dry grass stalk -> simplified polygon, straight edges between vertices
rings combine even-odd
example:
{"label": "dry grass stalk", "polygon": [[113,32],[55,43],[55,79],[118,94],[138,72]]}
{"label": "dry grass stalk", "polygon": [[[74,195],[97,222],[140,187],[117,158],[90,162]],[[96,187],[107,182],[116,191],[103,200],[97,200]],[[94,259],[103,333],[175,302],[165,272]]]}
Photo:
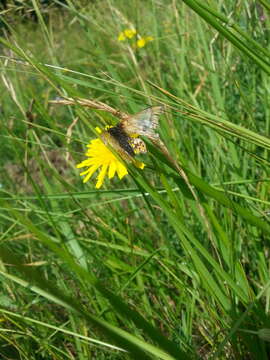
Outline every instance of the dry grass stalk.
{"label": "dry grass stalk", "polygon": [[56,98],[55,100],[51,100],[50,102],[51,104],[68,105],[79,105],[91,108],[93,109],[105,111],[122,120],[129,119],[130,115],[123,112],[115,109],[102,102],[98,101],[88,100],[90,99],[76,98],[77,99],[65,97],[67,98]]}

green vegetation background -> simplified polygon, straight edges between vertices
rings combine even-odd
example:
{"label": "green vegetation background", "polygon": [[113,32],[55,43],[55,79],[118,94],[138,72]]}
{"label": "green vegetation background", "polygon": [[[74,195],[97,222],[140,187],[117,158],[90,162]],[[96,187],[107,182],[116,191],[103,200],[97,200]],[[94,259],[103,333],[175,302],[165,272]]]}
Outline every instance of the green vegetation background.
{"label": "green vegetation background", "polygon": [[[2,12],[1,65],[1,116],[0,271],[0,354],[2,359],[210,359],[268,359],[270,334],[269,307],[269,208],[269,157],[270,101],[269,4],[265,1],[177,1],[173,0],[133,1],[117,0],[56,2],[48,6],[33,0],[28,2],[10,2]],[[149,154],[140,158],[148,165],[144,171],[134,169],[123,179],[107,180],[101,190],[95,190],[95,179],[83,184],[75,165],[84,159],[85,146],[95,135],[93,128],[116,122],[111,115],[79,106],[63,106],[50,104],[58,95],[98,100],[127,113],[135,113],[151,105],[166,104],[166,114],[161,118],[159,133],[170,154],[184,172],[181,176],[164,155],[149,143]],[[139,36],[154,38],[142,48],[136,48],[136,38],[120,42],[117,37],[122,30],[136,28]]]}

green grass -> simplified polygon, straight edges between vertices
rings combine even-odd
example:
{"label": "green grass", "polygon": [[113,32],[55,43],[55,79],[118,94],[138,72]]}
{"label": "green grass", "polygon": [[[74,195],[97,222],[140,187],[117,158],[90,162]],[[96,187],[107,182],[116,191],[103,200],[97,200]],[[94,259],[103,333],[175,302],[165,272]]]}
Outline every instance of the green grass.
{"label": "green grass", "polygon": [[[1,166],[0,219],[0,309],[1,313],[0,354],[3,359],[255,359],[269,359],[269,292],[270,186],[269,153],[270,146],[269,87],[270,58],[269,53],[269,7],[265,1],[218,2],[188,1],[127,1],[67,2],[61,11],[52,6],[46,12],[37,0],[33,0],[31,6],[37,14],[38,22],[12,17],[12,9],[2,17],[10,29],[1,37],[1,133],[0,162]],[[49,103],[58,96],[77,97],[100,101],[131,115],[151,105],[164,104],[167,110],[160,120],[159,132],[171,158],[148,141],[148,154],[139,157],[148,166],[142,171],[127,164],[130,174],[123,179],[107,179],[100,190],[95,189],[95,177],[84,184],[75,165],[83,160],[86,143],[97,136],[94,129],[118,121],[108,113],[79,106],[62,106]],[[133,26],[142,37],[151,36],[155,39],[139,50],[134,48],[135,39],[119,43],[118,33]]]}

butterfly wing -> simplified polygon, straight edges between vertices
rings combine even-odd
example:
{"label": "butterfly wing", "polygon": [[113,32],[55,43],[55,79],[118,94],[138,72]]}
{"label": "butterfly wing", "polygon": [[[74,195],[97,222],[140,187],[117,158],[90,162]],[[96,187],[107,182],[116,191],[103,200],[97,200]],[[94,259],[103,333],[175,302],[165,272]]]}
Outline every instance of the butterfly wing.
{"label": "butterfly wing", "polygon": [[155,107],[150,107],[132,116],[125,120],[123,120],[121,124],[125,132],[129,135],[142,135],[147,137],[151,139],[157,139],[159,136],[155,133],[155,129],[158,127],[159,121],[159,115],[164,112],[164,106],[153,106]]}
{"label": "butterfly wing", "polygon": [[135,154],[143,154],[147,153],[147,150],[145,142],[140,138],[138,137],[134,138],[130,138],[129,142],[133,149]]}

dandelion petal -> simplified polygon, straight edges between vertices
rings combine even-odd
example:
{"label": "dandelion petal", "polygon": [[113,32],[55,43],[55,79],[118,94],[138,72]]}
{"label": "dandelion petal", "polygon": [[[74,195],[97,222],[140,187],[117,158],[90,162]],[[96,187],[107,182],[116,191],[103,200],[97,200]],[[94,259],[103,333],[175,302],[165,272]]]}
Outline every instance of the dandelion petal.
{"label": "dandelion petal", "polygon": [[99,189],[102,185],[107,171],[108,165],[109,164],[105,164],[101,166],[103,167],[102,168],[98,176],[97,180],[98,180],[96,184],[96,188]]}
{"label": "dandelion petal", "polygon": [[128,172],[125,166],[123,165],[119,162],[117,165],[117,172],[119,179],[122,179],[126,174],[127,176]]}
{"label": "dandelion petal", "polygon": [[84,183],[88,181],[96,170],[98,169],[99,165],[97,164],[90,167],[90,168],[85,171],[81,173],[80,172],[80,176],[86,175],[86,176],[83,181]]}
{"label": "dandelion petal", "polygon": [[112,162],[111,163],[109,167],[108,175],[109,179],[113,178],[115,174],[116,170],[116,162],[114,161]]}

